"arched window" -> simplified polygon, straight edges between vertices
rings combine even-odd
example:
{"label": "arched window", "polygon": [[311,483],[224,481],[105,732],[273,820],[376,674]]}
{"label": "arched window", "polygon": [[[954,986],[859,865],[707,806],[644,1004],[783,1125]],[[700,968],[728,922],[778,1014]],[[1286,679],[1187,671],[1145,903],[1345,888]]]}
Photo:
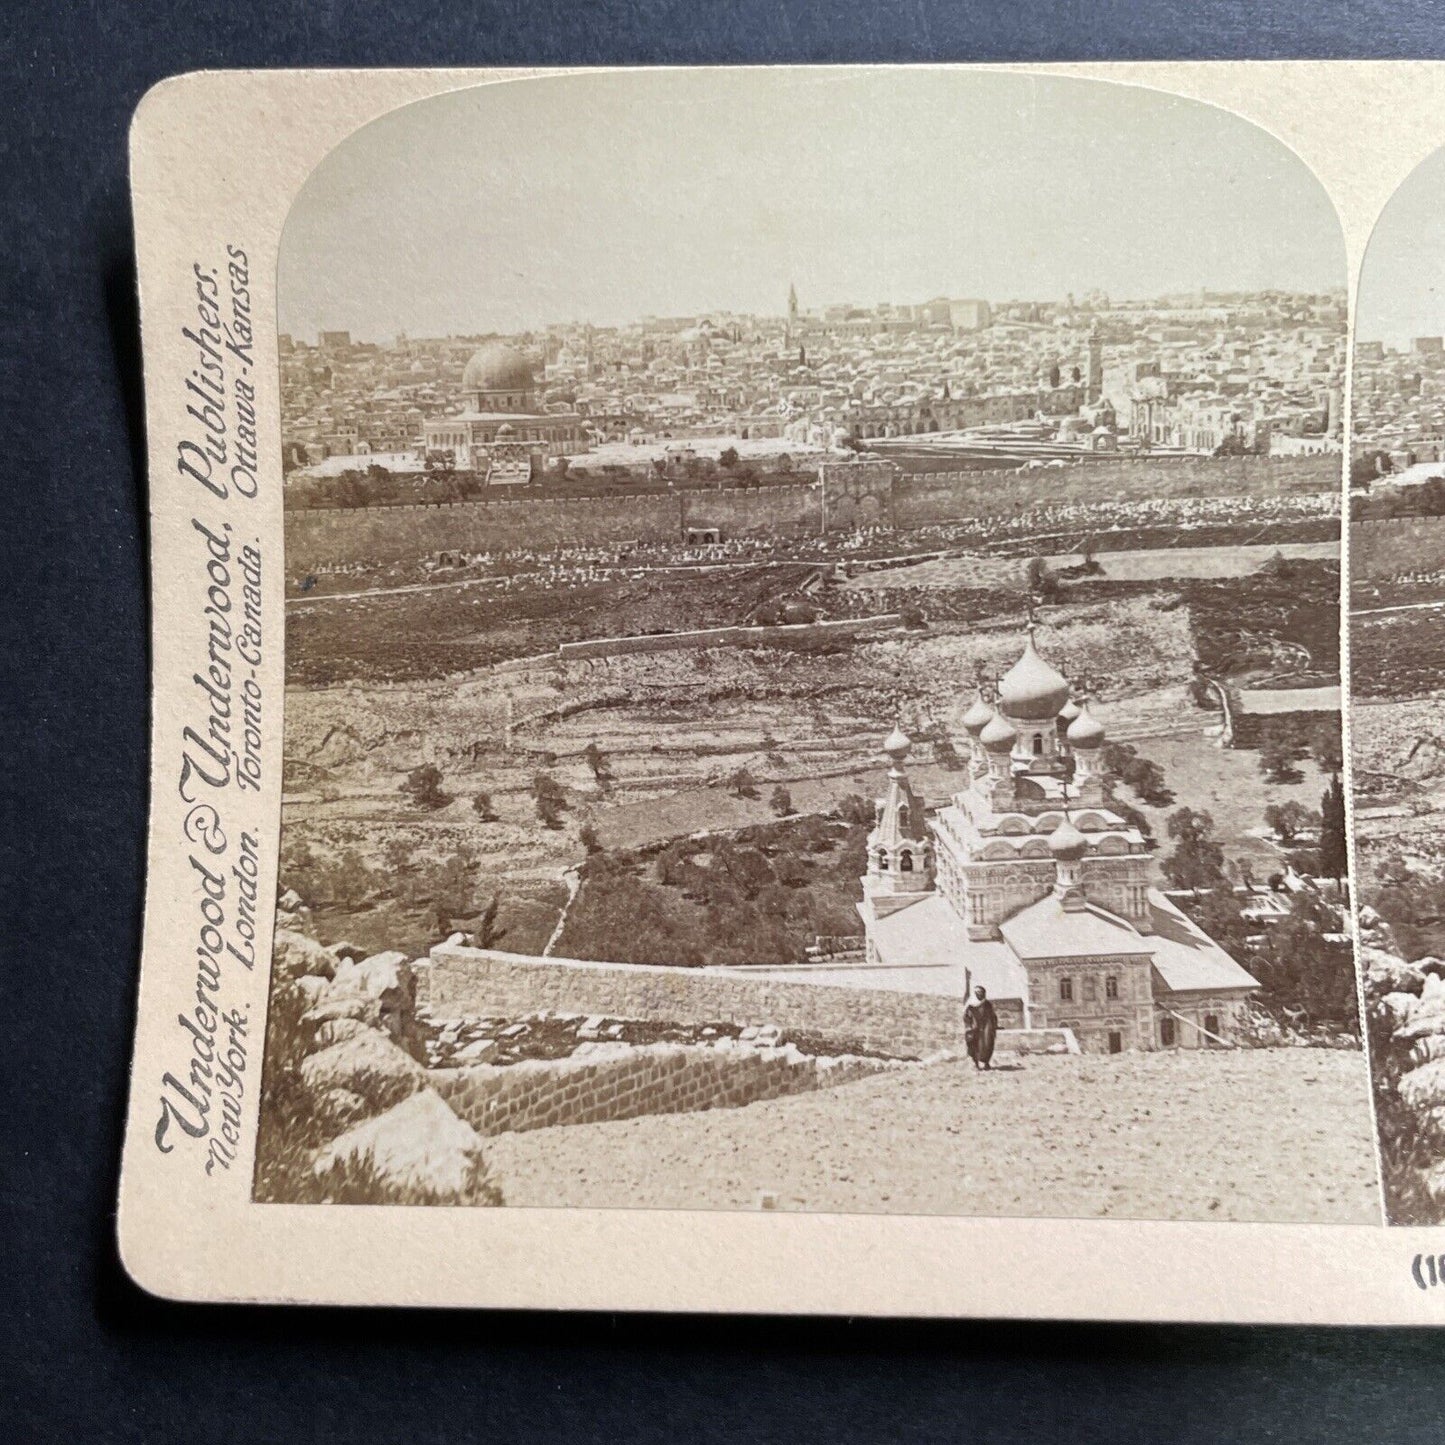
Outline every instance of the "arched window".
{"label": "arched window", "polygon": [[880,870],[886,870],[888,863],[887,852],[881,848],[878,852],[878,866]]}
{"label": "arched window", "polygon": [[1032,743],[1032,749],[1034,756],[1041,756],[1044,751],[1044,742],[1042,734],[1037,733],[1033,736]]}
{"label": "arched window", "polygon": [[905,850],[900,853],[900,871],[905,872],[909,872],[913,871],[913,858],[911,852]]}
{"label": "arched window", "polygon": [[898,810],[898,820],[900,828],[907,828],[909,821],[909,809],[907,804],[901,804]]}

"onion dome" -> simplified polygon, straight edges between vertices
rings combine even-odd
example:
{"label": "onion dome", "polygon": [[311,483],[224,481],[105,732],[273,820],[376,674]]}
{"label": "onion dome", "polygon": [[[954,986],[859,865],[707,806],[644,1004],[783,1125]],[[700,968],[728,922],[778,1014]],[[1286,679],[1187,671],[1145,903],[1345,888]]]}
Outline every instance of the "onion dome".
{"label": "onion dome", "polygon": [[1086,703],[1076,718],[1070,724],[1065,734],[1067,743],[1074,748],[1094,749],[1102,746],[1105,738],[1105,731],[1102,725],[1091,715]]}
{"label": "onion dome", "polygon": [[971,737],[977,738],[995,715],[994,709],[986,702],[980,689],[973,704],[972,704],[962,718],[962,725]]}
{"label": "onion dome", "polygon": [[1069,689],[1067,681],[1039,655],[1030,632],[1022,656],[1004,676],[999,685],[1000,709],[1010,717],[1041,722],[1054,719],[1068,699]]}
{"label": "onion dome", "polygon": [[911,748],[911,739],[902,732],[901,728],[896,725],[885,739],[883,745],[883,751],[897,764],[901,763]]}
{"label": "onion dome", "polygon": [[1011,751],[1019,736],[1016,731],[1001,714],[996,713],[983,728],[979,736],[979,740],[984,748],[991,753],[1002,753]]}
{"label": "onion dome", "polygon": [[1076,861],[1082,858],[1087,851],[1088,840],[1066,814],[1049,837],[1048,845],[1055,858],[1065,861]]}
{"label": "onion dome", "polygon": [[1070,724],[1080,715],[1081,707],[1070,698],[1059,711],[1058,717],[1066,727]]}
{"label": "onion dome", "polygon": [[525,353],[499,341],[493,341],[484,345],[475,352],[463,370],[462,391],[500,392],[524,392],[536,388],[535,364]]}

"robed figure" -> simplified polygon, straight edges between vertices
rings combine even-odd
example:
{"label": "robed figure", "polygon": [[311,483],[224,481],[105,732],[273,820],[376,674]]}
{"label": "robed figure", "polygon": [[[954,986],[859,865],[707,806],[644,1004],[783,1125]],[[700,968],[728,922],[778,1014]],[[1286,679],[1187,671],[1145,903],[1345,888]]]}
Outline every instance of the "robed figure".
{"label": "robed figure", "polygon": [[973,997],[964,1010],[965,1043],[968,1054],[977,1068],[986,1069],[990,1067],[995,1046],[998,1026],[996,1011],[992,1002],[987,997],[985,988],[980,985],[975,988]]}

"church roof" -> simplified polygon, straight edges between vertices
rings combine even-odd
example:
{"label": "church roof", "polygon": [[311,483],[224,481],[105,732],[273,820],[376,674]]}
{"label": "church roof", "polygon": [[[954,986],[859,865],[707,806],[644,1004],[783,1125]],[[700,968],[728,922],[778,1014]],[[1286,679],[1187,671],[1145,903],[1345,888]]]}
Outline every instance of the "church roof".
{"label": "church roof", "polygon": [[980,690],[972,704],[962,718],[962,725],[967,732],[976,737],[994,717],[994,709],[988,704]]}
{"label": "church roof", "polygon": [[1177,992],[1228,989],[1256,989],[1260,983],[1189,919],[1163,893],[1150,889],[1149,900],[1155,931],[1149,941],[1154,954],[1154,971],[1168,990]]}
{"label": "church roof", "polygon": [[1062,901],[1051,891],[1043,898],[1022,908],[1000,926],[1001,935],[1019,958],[1027,961],[1058,958],[1145,955],[1153,952],[1152,942],[1124,919],[1090,902],[1081,908],[1065,908]]}
{"label": "church roof", "polygon": [[1069,688],[1067,680],[1038,654],[1031,632],[1022,655],[1002,678],[998,687],[1001,711],[1009,716],[1034,721],[1053,720],[1068,700]]}
{"label": "church roof", "polygon": [[868,986],[894,987],[907,991],[945,993],[961,997],[980,983],[995,1001],[1027,998],[1027,975],[1007,944],[998,940],[969,940],[966,926],[943,896],[931,893],[914,904],[880,918],[872,924],[871,935],[882,968],[871,971],[894,979]]}
{"label": "church roof", "polygon": [[1087,702],[1070,723],[1066,731],[1066,740],[1074,747],[1094,748],[1102,745],[1105,737],[1105,730],[1089,710]]}
{"label": "church roof", "polygon": [[1017,740],[1017,732],[1000,713],[995,713],[983,728],[980,734],[980,741],[985,748],[992,752],[1008,752]]}

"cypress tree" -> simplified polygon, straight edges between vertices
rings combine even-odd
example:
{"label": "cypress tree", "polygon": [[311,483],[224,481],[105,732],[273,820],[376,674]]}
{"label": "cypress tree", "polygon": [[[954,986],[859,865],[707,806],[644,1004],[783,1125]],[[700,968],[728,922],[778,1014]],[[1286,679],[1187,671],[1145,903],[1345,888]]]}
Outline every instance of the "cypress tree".
{"label": "cypress tree", "polygon": [[1348,865],[1345,800],[1341,781],[1337,775],[1328,784],[1321,801],[1320,867],[1323,875],[1339,879],[1346,875]]}

